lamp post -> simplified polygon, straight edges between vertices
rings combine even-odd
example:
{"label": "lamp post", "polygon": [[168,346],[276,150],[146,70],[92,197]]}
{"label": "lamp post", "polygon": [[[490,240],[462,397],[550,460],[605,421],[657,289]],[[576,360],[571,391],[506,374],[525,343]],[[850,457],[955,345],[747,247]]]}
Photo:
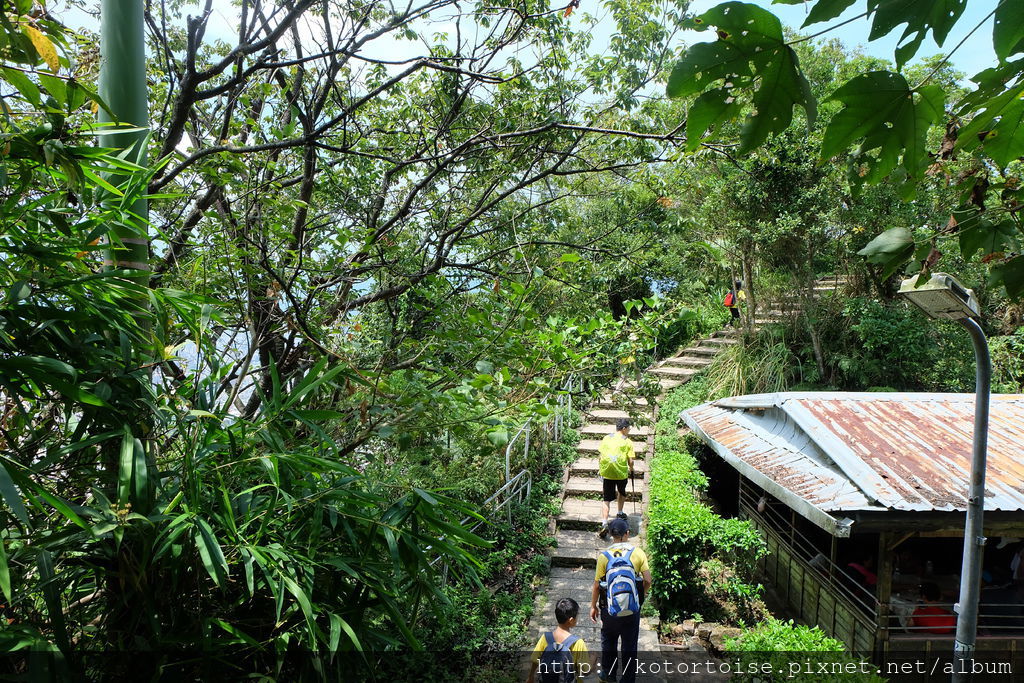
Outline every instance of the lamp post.
{"label": "lamp post", "polygon": [[920,286],[915,286],[917,276],[903,281],[899,292],[933,318],[954,320],[966,328],[972,339],[976,361],[976,397],[971,468],[964,538],[964,543],[959,600],[953,610],[958,614],[954,650],[954,672],[951,681],[958,682],[968,681],[973,667],[973,653],[975,649],[982,566],[984,497],[990,396],[991,366],[988,346],[984,332],[974,318],[980,316],[978,303],[972,292],[946,273],[936,273]]}

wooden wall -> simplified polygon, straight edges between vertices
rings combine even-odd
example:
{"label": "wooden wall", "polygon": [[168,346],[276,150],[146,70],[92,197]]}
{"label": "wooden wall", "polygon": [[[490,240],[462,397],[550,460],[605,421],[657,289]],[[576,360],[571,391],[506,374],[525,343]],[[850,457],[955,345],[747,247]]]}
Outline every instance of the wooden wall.
{"label": "wooden wall", "polygon": [[794,552],[789,545],[752,510],[744,506],[743,513],[763,534],[767,542],[769,553],[759,563],[759,568],[765,581],[771,584],[779,597],[785,601],[804,624],[819,627],[827,634],[843,642],[854,652],[870,655],[876,650],[876,622],[828,583],[827,578]]}

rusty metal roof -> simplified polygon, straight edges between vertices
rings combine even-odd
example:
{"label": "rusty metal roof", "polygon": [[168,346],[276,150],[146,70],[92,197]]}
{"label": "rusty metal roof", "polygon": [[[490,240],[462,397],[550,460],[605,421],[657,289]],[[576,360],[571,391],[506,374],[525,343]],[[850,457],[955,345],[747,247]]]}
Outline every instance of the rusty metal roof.
{"label": "rusty metal roof", "polygon": [[[728,398],[683,411],[681,418],[725,459],[744,474],[806,515],[816,515],[871,510],[932,511],[965,511],[973,434],[974,394],[791,392]],[[992,395],[990,415],[985,509],[1006,511],[1024,510],[1024,395]]]}

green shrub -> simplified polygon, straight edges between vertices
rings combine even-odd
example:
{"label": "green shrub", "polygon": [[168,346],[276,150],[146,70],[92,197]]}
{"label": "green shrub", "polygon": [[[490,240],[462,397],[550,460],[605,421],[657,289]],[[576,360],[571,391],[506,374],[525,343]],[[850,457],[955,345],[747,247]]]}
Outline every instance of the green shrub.
{"label": "green shrub", "polygon": [[766,552],[764,540],[752,525],[743,520],[722,518],[702,502],[701,493],[708,487],[708,480],[678,434],[676,420],[680,411],[697,404],[705,398],[707,386],[702,376],[675,391],[663,402],[655,438],[655,453],[651,463],[647,539],[655,581],[653,592],[663,616],[674,620],[696,611],[732,623],[756,617],[764,610],[759,599],[759,587],[749,583],[756,560]]}
{"label": "green shrub", "polygon": [[898,391],[964,391],[973,388],[973,357],[968,336],[956,325],[935,323],[924,318],[923,314],[901,302],[885,302],[864,298],[844,299],[837,297],[820,298],[806,313],[814,323],[821,345],[824,374],[819,370],[804,317],[794,324],[778,328],[795,357],[790,360],[790,373],[798,369],[802,382],[819,387],[861,391],[874,387],[889,387]]}
{"label": "green shrub", "polygon": [[992,384],[992,391],[998,393],[1019,393],[1024,392],[1024,328],[1019,328],[1013,335],[997,336],[990,339],[991,358],[993,371]]}
{"label": "green shrub", "polygon": [[[737,638],[725,638],[725,650],[729,653],[748,653],[730,656],[729,660],[740,673],[733,675],[732,682],[757,681],[764,683],[771,681],[841,681],[849,683],[881,683],[885,680],[874,673],[875,667],[865,660],[848,653],[842,642],[828,636],[818,628],[795,624],[792,620],[784,621],[769,617],[753,628],[746,630]],[[773,673],[766,673],[762,667],[769,664]],[[819,666],[827,666],[827,673],[823,673]],[[755,667],[759,670],[756,675],[748,672],[754,671]]]}
{"label": "green shrub", "polygon": [[770,617],[755,627],[744,631],[742,635],[735,639],[726,638],[725,648],[728,652],[767,652],[772,651],[795,652],[844,652],[846,648],[842,642],[828,636],[818,628],[795,624],[792,620],[784,621]]}

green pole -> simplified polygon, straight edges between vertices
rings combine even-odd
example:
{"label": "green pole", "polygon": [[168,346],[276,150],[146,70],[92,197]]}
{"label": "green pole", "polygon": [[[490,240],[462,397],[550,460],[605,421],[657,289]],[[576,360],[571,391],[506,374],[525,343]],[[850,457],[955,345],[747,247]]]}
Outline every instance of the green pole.
{"label": "green pole", "polygon": [[[144,0],[101,0],[99,95],[110,111],[101,106],[98,115],[100,123],[113,123],[142,130],[136,132],[106,133],[100,136],[100,146],[128,151],[124,158],[142,167],[148,166],[146,144],[149,122],[144,33]],[[113,172],[108,177],[109,182],[124,193],[124,198],[110,192],[105,202],[117,207],[104,261],[105,267],[138,271],[124,280],[146,288],[150,285],[151,266],[149,257],[148,202],[143,198],[145,187],[127,190],[134,180],[129,172]],[[140,414],[127,425],[132,431],[137,463],[140,450],[144,456],[148,473],[146,489],[133,496],[134,507],[143,514],[149,514],[153,503],[156,467],[152,445],[147,438],[151,430],[151,415]],[[143,364],[157,356],[157,348],[151,325],[148,292],[140,291],[134,301],[133,314],[147,339],[136,354],[136,362]],[[115,482],[119,481],[120,461],[117,452],[111,452],[109,464]],[[118,491],[119,502],[124,502],[122,492]]]}
{"label": "green pole", "polygon": [[[99,95],[110,109],[109,113],[101,106],[98,117],[101,123],[115,123],[145,129],[149,127],[144,36],[144,0],[102,0],[101,6]],[[139,197],[130,205],[132,216],[125,212],[124,219],[117,222],[113,231],[124,247],[107,249],[105,262],[108,267],[132,269],[142,271],[135,279],[141,284],[149,286],[149,272],[148,201]],[[126,158],[143,167],[147,162],[145,146],[146,131],[130,133],[108,133],[100,136],[100,144],[105,147],[131,151]],[[111,183],[123,190],[128,184],[129,175],[116,174],[110,178]]]}

